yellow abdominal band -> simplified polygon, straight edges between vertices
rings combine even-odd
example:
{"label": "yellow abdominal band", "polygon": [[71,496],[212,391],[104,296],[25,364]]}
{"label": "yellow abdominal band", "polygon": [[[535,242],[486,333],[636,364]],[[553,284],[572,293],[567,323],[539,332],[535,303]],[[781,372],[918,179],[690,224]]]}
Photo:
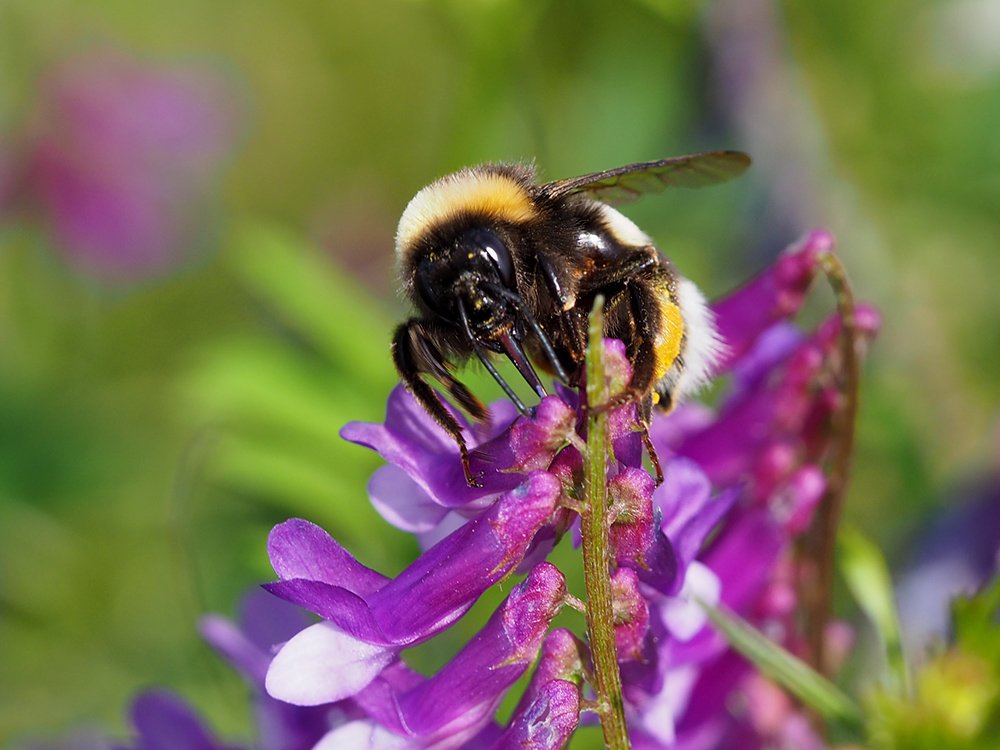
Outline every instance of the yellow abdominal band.
{"label": "yellow abdominal band", "polygon": [[[665,300],[662,304],[661,311],[662,316],[661,329],[656,340],[654,352],[656,364],[654,382],[659,382],[667,373],[679,354],[684,333],[684,324],[680,309],[677,305],[670,301]],[[652,397],[655,404],[659,399],[658,394],[654,392]]]}

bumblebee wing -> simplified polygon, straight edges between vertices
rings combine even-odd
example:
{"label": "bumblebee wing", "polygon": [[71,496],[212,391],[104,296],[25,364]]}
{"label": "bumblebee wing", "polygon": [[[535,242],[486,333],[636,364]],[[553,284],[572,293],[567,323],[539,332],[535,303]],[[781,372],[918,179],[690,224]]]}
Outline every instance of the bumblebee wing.
{"label": "bumblebee wing", "polygon": [[568,179],[552,181],[541,186],[541,190],[550,197],[555,198],[581,193],[600,201],[611,204],[621,204],[635,199],[646,193],[659,192],[670,187],[701,187],[724,182],[743,173],[751,163],[750,156],[740,151],[720,150],[632,164]]}

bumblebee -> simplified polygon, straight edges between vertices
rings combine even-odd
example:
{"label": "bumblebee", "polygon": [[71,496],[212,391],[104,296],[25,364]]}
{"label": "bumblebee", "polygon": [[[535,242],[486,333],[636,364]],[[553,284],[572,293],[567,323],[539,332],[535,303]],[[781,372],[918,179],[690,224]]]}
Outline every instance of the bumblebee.
{"label": "bumblebee", "polygon": [[605,336],[622,339],[634,371],[630,387],[607,407],[636,401],[645,444],[660,480],[663,476],[646,432],[653,406],[667,410],[706,381],[720,348],[711,312],[696,285],[679,275],[646,234],[612,206],[669,187],[697,187],[723,182],[742,173],[751,164],[748,155],[735,151],[713,151],[629,165],[568,179],[539,183],[532,167],[518,164],[488,164],[467,168],[434,181],[415,195],[401,215],[394,246],[402,288],[418,313],[395,329],[391,354],[402,381],[425,410],[456,440],[468,484],[477,485],[460,425],[426,378],[435,379],[476,421],[489,418],[485,406],[453,374],[456,365],[476,356],[523,415],[531,412],[495,367],[493,355],[505,356],[540,397],[548,393],[535,367],[572,386],[579,385],[584,366],[588,315],[598,294],[605,296]]}

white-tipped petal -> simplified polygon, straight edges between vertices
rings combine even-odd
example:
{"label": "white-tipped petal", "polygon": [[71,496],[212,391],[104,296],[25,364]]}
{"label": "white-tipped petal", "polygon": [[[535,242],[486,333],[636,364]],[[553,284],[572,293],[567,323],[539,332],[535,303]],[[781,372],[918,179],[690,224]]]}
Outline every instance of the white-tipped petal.
{"label": "white-tipped petal", "polygon": [[265,686],[270,696],[292,704],[308,706],[334,702],[354,695],[368,685],[397,656],[393,649],[360,641],[325,621],[306,628],[284,644],[272,661],[266,676]]}

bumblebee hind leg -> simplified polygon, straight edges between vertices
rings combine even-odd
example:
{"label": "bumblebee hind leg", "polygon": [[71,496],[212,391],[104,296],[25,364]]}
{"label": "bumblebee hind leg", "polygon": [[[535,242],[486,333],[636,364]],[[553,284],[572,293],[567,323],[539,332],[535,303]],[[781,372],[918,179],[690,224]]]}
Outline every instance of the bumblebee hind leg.
{"label": "bumblebee hind leg", "polygon": [[474,487],[481,486],[472,472],[469,453],[460,425],[452,414],[445,407],[437,393],[423,380],[422,373],[430,374],[442,383],[462,407],[478,420],[486,419],[488,415],[486,408],[466,387],[448,372],[439,347],[435,344],[433,328],[429,328],[425,321],[413,318],[396,328],[391,347],[394,364],[404,385],[425,410],[454,440],[459,448],[463,470],[468,485]]}
{"label": "bumblebee hind leg", "polygon": [[655,472],[657,485],[663,484],[664,479],[664,475],[658,454],[652,441],[649,432],[653,402],[652,394],[648,394],[637,405],[638,425],[639,425],[642,442],[648,456]]}

